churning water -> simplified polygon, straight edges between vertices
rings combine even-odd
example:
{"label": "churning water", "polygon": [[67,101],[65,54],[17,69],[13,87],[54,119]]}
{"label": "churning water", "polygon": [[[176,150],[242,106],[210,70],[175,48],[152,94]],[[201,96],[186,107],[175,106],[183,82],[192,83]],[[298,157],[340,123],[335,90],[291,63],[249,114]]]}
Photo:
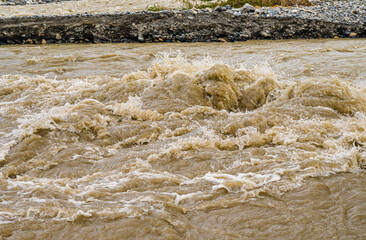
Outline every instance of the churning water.
{"label": "churning water", "polygon": [[366,238],[366,74],[366,40],[299,40],[295,41],[251,41],[242,43],[210,44],[138,44],[7,46],[0,48],[0,234],[6,239],[361,239]]}

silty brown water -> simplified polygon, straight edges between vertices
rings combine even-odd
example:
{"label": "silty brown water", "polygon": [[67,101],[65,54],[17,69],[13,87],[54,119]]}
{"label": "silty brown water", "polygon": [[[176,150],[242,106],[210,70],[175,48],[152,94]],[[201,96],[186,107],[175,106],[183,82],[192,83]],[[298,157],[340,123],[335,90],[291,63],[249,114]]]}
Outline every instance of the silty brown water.
{"label": "silty brown water", "polygon": [[9,17],[32,16],[68,15],[90,13],[99,14],[121,12],[131,11],[133,12],[146,10],[150,7],[154,6],[166,9],[183,8],[184,5],[182,1],[178,0],[141,0],[137,1],[129,0],[79,0],[77,1],[62,1],[45,4],[30,4],[13,6],[15,5],[2,5],[0,9],[0,17],[8,18]]}
{"label": "silty brown water", "polygon": [[301,40],[297,41],[255,41],[225,44],[142,44],[18,46],[1,47],[0,62],[0,163],[1,167],[0,186],[0,234],[5,239],[292,239],[366,239],[366,174],[364,169],[366,164],[366,90],[365,86],[366,44],[365,40]]}

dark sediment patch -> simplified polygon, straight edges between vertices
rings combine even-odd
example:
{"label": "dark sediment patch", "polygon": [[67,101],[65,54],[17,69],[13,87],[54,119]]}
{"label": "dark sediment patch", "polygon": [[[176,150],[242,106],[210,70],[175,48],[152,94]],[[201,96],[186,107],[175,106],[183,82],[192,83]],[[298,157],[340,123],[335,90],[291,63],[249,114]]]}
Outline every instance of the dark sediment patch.
{"label": "dark sediment patch", "polygon": [[85,14],[69,16],[21,17],[0,19],[0,44],[80,43],[133,42],[189,42],[242,41],[253,39],[292,39],[301,38],[306,39],[344,37],[366,37],[366,23],[344,23],[286,16],[272,16],[268,17],[257,14],[237,14],[228,11],[218,12],[188,10],[190,11],[133,12],[135,13],[101,14],[93,15]]}

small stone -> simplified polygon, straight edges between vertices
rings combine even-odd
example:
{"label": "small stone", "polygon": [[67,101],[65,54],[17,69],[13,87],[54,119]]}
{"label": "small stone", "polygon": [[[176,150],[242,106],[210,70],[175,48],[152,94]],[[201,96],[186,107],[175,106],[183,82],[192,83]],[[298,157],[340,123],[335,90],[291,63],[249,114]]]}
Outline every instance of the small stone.
{"label": "small stone", "polygon": [[47,44],[47,41],[44,39],[43,38],[41,43],[43,44]]}
{"label": "small stone", "polygon": [[61,40],[62,38],[60,34],[58,33],[57,32],[55,37],[57,40]]}
{"label": "small stone", "polygon": [[261,34],[263,37],[267,38],[271,37],[271,33],[267,31],[262,31]]}
{"label": "small stone", "polygon": [[159,42],[163,42],[164,40],[162,38],[158,38]]}
{"label": "small stone", "polygon": [[349,36],[352,37],[356,37],[357,35],[357,33],[353,32],[352,33],[351,32]]}
{"label": "small stone", "polygon": [[186,36],[187,35],[183,34],[179,36],[178,37],[178,41],[185,42],[186,40]]}
{"label": "small stone", "polygon": [[225,42],[226,44],[227,40],[223,38],[219,38],[218,41],[221,42]]}
{"label": "small stone", "polygon": [[241,15],[240,12],[235,11],[232,13],[236,16],[240,16]]}
{"label": "small stone", "polygon": [[339,39],[339,36],[334,36],[334,39]]}
{"label": "small stone", "polygon": [[221,12],[224,10],[219,6],[217,6],[214,10],[214,11]]}
{"label": "small stone", "polygon": [[144,37],[140,34],[138,36],[138,41],[143,42],[145,41]]}
{"label": "small stone", "polygon": [[256,8],[253,6],[247,3],[243,6],[242,11],[247,12],[255,12]]}
{"label": "small stone", "polygon": [[29,38],[26,40],[26,43],[33,44],[33,40]]}

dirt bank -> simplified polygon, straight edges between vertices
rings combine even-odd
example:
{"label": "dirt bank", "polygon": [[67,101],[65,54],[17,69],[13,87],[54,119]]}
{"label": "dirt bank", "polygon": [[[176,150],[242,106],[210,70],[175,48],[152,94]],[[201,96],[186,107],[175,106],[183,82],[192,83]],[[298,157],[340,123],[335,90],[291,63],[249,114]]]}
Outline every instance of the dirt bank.
{"label": "dirt bank", "polygon": [[34,17],[21,17],[0,19],[0,44],[82,43],[89,42],[95,43],[112,42],[172,42],[176,41],[185,42],[238,41],[243,41],[251,39],[282,39],[305,38],[366,37],[366,26],[362,24],[351,24],[335,23],[309,19],[262,17],[244,14],[236,15],[229,12],[222,12],[196,11],[177,11],[143,12],[111,14],[89,15]]}

